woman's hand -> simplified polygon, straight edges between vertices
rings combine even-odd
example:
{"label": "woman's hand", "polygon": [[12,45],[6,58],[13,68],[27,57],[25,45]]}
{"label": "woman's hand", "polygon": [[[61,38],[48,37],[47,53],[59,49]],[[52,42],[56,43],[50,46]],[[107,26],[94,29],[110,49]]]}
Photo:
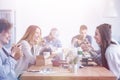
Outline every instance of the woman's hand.
{"label": "woman's hand", "polygon": [[16,60],[20,59],[21,56],[23,56],[23,54],[21,50],[21,45],[19,44],[15,45],[14,44],[11,50],[12,54],[10,55]]}

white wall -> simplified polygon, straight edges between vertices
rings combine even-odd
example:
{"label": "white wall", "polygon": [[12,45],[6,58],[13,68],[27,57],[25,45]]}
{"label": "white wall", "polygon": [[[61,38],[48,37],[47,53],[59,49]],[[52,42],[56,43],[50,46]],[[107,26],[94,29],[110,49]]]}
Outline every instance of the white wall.
{"label": "white wall", "polygon": [[[118,35],[116,35],[119,31],[120,19],[119,16],[115,18],[108,18],[104,17],[105,6],[106,4],[109,0],[17,0],[16,3],[12,2],[12,3],[8,0],[1,0],[4,1],[10,2],[10,4],[13,4],[17,6],[15,6],[16,12],[16,23],[17,21],[16,37],[17,41],[21,38],[25,31],[28,26],[32,24],[38,25],[41,27],[43,36],[47,35],[52,27],[57,27],[60,31],[60,39],[62,40],[63,46],[67,47],[70,46],[70,42],[72,37],[77,34],[78,34],[80,25],[83,24],[87,25],[89,30],[88,29],[88,34],[94,36],[95,27],[102,23],[106,23],[105,22],[109,23],[113,25],[113,35],[115,35],[115,37],[119,39]],[[115,2],[116,8],[118,12],[119,13],[118,9],[120,1],[118,0],[114,0]]]}
{"label": "white wall", "polygon": [[[34,24],[39,25],[42,29],[43,36],[47,35],[48,34],[51,27],[56,27],[60,30],[61,34],[61,37],[60,37],[64,45],[65,46],[71,45],[70,44],[71,38],[76,34],[78,34],[79,30],[79,26],[82,24],[84,24],[88,26],[89,30],[89,34],[93,35],[94,33],[93,34],[96,25],[99,24],[99,20],[101,23],[101,17],[104,5],[104,4],[103,0],[83,0],[41,0],[37,1],[33,0],[34,1],[24,0],[19,0],[17,6],[17,27],[19,27],[17,32],[18,32],[23,29],[24,30],[16,35],[18,36],[22,36],[24,32],[23,32],[30,24]],[[17,37],[18,40],[21,37]],[[97,22],[96,20],[97,18]]]}
{"label": "white wall", "polygon": [[15,4],[16,6],[16,0],[0,0],[0,9],[10,9],[14,10],[16,8]]}

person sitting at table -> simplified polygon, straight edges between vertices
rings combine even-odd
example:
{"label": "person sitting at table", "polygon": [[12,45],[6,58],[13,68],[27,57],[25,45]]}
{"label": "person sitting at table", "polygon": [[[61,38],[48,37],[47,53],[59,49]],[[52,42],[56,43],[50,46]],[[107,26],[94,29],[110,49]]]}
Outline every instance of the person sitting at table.
{"label": "person sitting at table", "polygon": [[80,28],[80,32],[79,30],[80,34],[77,35],[72,38],[71,42],[74,47],[80,47],[82,43],[92,44],[92,37],[89,35],[87,35],[87,26],[85,25],[81,25]]}
{"label": "person sitting at table", "polygon": [[19,60],[20,59],[22,55],[21,51],[20,46],[16,45],[13,46],[11,50],[12,51],[8,51],[4,46],[9,43],[11,32],[10,32],[12,27],[11,23],[10,23],[5,19],[0,19],[0,80],[17,80],[17,75],[16,77],[15,70],[14,69],[17,62],[17,60]]}
{"label": "person sitting at table", "polygon": [[120,80],[120,45],[113,41],[112,40],[111,27],[113,27],[109,24],[103,23],[105,24],[102,24],[98,26],[97,27],[95,32],[95,36],[94,37],[96,41],[99,46],[101,51],[101,55],[102,65],[103,66],[113,72],[117,78],[117,80]]}
{"label": "person sitting at table", "polygon": [[39,26],[34,25],[30,25],[27,29],[25,33],[18,43],[19,44],[21,45],[21,50],[22,48],[23,55],[20,59],[16,65],[15,70],[18,77],[24,72],[22,71],[26,71],[30,65],[34,65],[35,64],[36,56],[40,53],[36,53],[39,52],[37,50],[37,46],[39,42],[41,39],[41,30]]}
{"label": "person sitting at table", "polygon": [[62,46],[61,41],[58,39],[59,33],[57,28],[52,28],[48,36],[46,36],[43,38],[44,42],[44,45],[42,49],[41,50],[40,54],[43,54],[43,52],[51,52],[57,49],[57,48],[61,48]]}

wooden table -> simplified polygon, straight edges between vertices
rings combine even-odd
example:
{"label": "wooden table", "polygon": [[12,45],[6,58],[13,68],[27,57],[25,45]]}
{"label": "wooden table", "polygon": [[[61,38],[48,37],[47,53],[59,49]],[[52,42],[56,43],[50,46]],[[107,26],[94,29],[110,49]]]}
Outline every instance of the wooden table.
{"label": "wooden table", "polygon": [[[116,78],[113,74],[113,73],[103,67],[94,66],[92,67],[88,67],[80,68],[76,74],[71,72],[67,69],[65,69],[57,67],[48,67],[52,69],[53,73],[43,74],[39,72],[24,72],[21,77],[21,80],[116,80]],[[44,67],[33,66],[28,70],[39,70],[43,68]]]}

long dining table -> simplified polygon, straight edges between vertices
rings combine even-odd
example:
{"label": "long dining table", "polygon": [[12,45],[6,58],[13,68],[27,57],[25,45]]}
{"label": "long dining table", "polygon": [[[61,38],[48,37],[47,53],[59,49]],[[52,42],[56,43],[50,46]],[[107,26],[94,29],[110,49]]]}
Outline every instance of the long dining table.
{"label": "long dining table", "polygon": [[[81,68],[79,68],[77,73],[74,73],[69,70],[70,69],[60,67],[46,66],[41,66],[43,67],[37,66],[32,66],[27,70],[29,71],[25,71],[21,76],[21,80],[116,80],[116,78],[114,74],[110,71],[103,67],[97,66],[88,66]],[[47,72],[48,71],[50,72]]]}

